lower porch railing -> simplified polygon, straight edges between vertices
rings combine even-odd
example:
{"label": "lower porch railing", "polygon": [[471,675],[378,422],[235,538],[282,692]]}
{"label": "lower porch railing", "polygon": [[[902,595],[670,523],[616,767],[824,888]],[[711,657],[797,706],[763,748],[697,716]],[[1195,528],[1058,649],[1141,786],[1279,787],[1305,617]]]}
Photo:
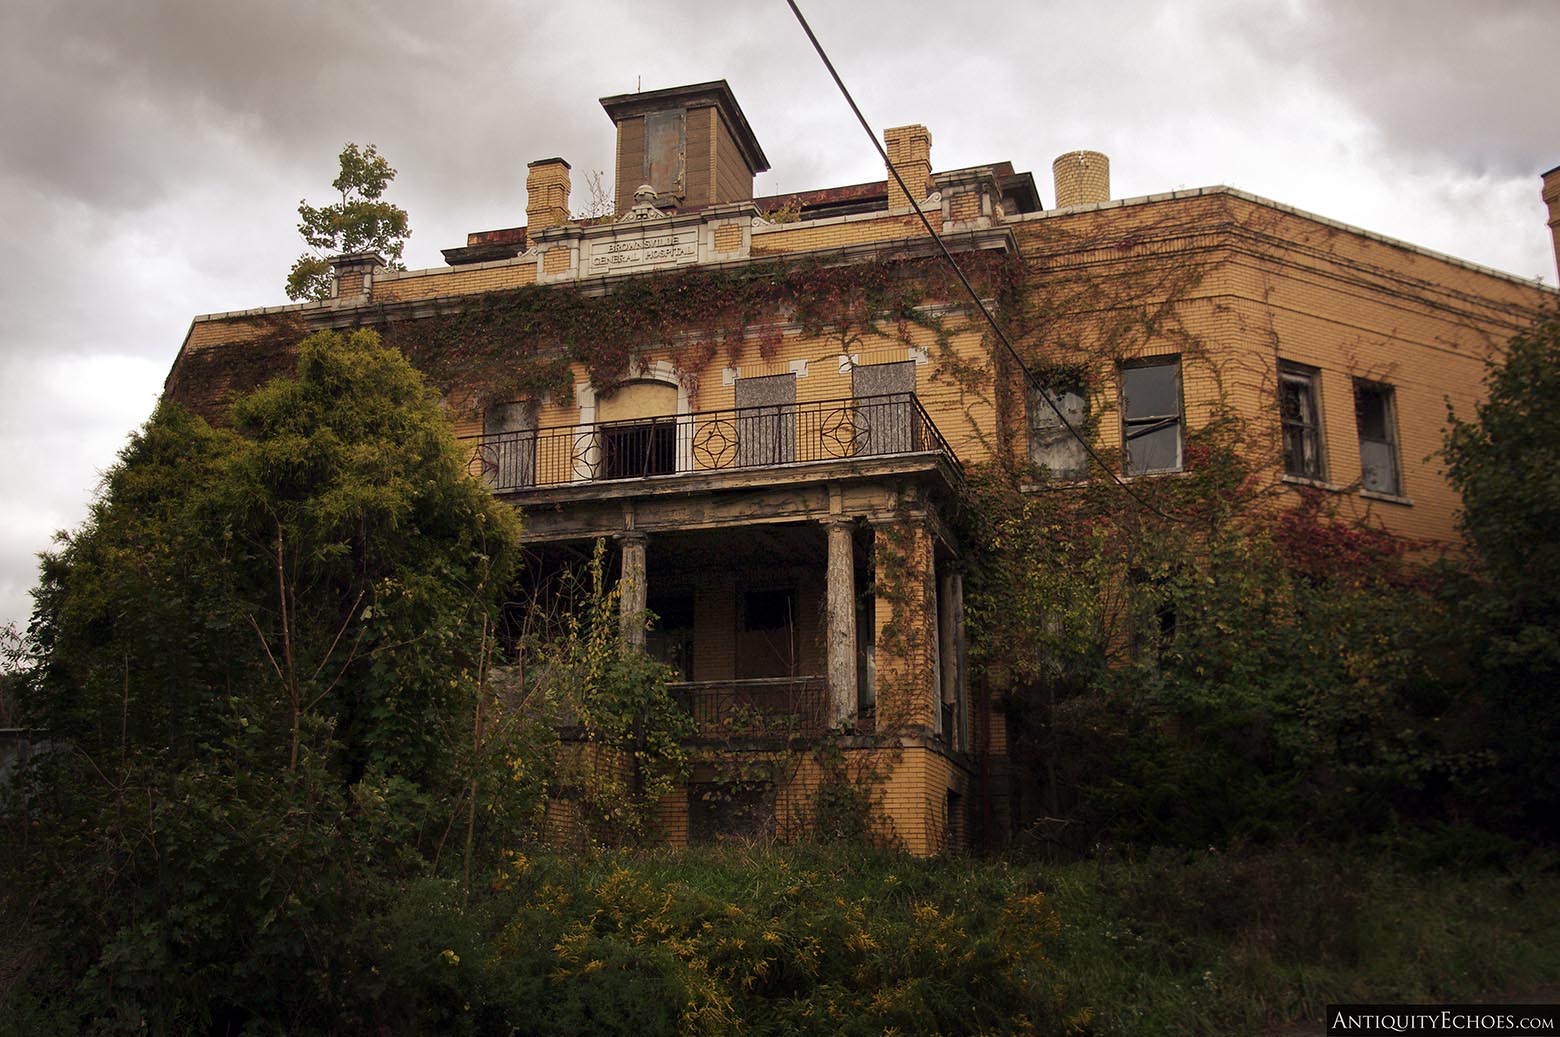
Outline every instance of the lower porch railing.
{"label": "lower porch railing", "polygon": [[703,738],[738,737],[810,737],[820,735],[827,729],[827,681],[821,675],[740,680],[684,682],[667,685],[673,696],[693,717],[697,736]]}

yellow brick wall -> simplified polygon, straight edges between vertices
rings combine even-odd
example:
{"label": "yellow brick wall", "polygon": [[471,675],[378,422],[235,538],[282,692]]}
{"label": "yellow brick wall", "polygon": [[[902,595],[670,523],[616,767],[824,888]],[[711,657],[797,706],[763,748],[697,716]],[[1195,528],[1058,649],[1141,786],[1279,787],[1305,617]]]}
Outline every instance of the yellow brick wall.
{"label": "yellow brick wall", "polygon": [[680,785],[658,801],[653,819],[657,833],[666,844],[674,848],[686,848],[689,843],[689,829],[688,792],[685,785]]}
{"label": "yellow brick wall", "polygon": [[[970,465],[989,459],[994,440],[992,434],[997,417],[993,385],[965,385],[945,372],[943,360],[950,359],[979,370],[991,370],[990,357],[980,329],[973,326],[967,315],[953,313],[943,320],[949,331],[949,357],[942,356],[933,331],[915,326],[906,330],[907,345],[891,327],[885,335],[853,343],[853,354],[860,364],[900,362],[923,356],[928,362],[916,364],[916,392],[927,413],[960,461]],[[806,362],[806,373],[795,380],[798,404],[849,399],[853,394],[851,369],[840,366],[837,340],[804,336],[792,330],[764,357],[756,341],[750,341],[734,356],[724,351],[699,370],[682,374],[690,408],[696,411],[728,410],[735,406],[735,387],[724,383],[722,372],[732,366],[742,378],[788,373],[798,361]],[[572,395],[565,399],[548,398],[539,402],[537,419],[539,428],[560,428],[581,422],[580,408]],[[647,366],[663,360],[676,362],[678,354],[669,349],[648,350],[641,357]],[[574,365],[572,382],[577,385],[585,384],[589,377],[583,365]]]}
{"label": "yellow brick wall", "polygon": [[720,680],[735,678],[735,653],[737,574],[728,572],[708,573],[695,590],[694,679],[699,680]]}
{"label": "yellow brick wall", "polygon": [[716,252],[731,252],[740,248],[743,240],[743,231],[741,225],[729,223],[717,227],[714,232],[713,241]]}
{"label": "yellow brick wall", "polygon": [[[933,552],[932,538],[923,521],[911,520],[877,526],[875,553],[879,559],[875,580],[882,586],[875,599],[876,632],[877,732],[888,733],[911,729],[930,729],[935,722],[937,675],[935,663],[936,635],[935,585],[932,578]],[[883,558],[894,557],[892,572]]]}
{"label": "yellow brick wall", "polygon": [[[1070,338],[1086,356],[1115,352],[1097,367],[1098,443],[1107,457],[1118,457],[1121,445],[1117,361],[1157,355],[1181,355],[1186,427],[1202,428],[1222,404],[1248,423],[1254,452],[1275,486],[1284,486],[1276,405],[1277,367],[1280,359],[1319,368],[1324,447],[1330,496],[1346,517],[1363,517],[1401,536],[1455,543],[1457,499],[1432,458],[1440,446],[1448,399],[1459,413],[1470,413],[1482,394],[1483,363],[1527,320],[1543,296],[1536,288],[1228,195],[1217,195],[1058,216],[1016,225],[1020,247],[1030,262],[1029,292],[1045,316],[1044,329],[1026,344],[1033,359],[1064,363],[1081,355],[1050,344]],[[1359,493],[1360,463],[1353,391],[1356,377],[1393,386],[1403,493],[1412,503],[1375,500]],[[1024,429],[1023,416],[1013,414],[1014,428]]]}
{"label": "yellow brick wall", "polygon": [[570,268],[570,250],[565,247],[553,247],[543,253],[543,271],[548,274],[556,274],[564,272]]}
{"label": "yellow brick wall", "polygon": [[858,222],[802,223],[783,225],[777,229],[754,230],[752,255],[770,255],[913,237],[924,237],[925,231],[919,219],[912,214]]}
{"label": "yellow brick wall", "polygon": [[536,267],[534,259],[518,259],[512,263],[478,268],[457,268],[414,273],[391,278],[381,273],[373,284],[372,301],[376,303],[401,302],[514,288],[536,283]]}

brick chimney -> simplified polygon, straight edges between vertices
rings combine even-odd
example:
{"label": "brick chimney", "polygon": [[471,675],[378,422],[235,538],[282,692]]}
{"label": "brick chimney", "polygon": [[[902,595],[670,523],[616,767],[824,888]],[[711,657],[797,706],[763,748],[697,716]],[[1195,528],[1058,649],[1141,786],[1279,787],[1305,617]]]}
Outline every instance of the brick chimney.
{"label": "brick chimney", "polygon": [[1556,256],[1557,272],[1560,272],[1560,165],[1542,174],[1542,196],[1548,208],[1548,223]]}
{"label": "brick chimney", "polygon": [[376,271],[387,267],[387,261],[377,253],[365,252],[339,255],[331,258],[330,262],[336,285],[335,299],[342,301],[362,301],[371,296],[373,279]]}
{"label": "brick chimney", "polygon": [[527,234],[534,240],[537,232],[545,228],[563,225],[569,221],[570,165],[564,160],[556,157],[529,162],[526,185],[527,193]]}
{"label": "brick chimney", "polygon": [[932,192],[930,156],[931,138],[929,130],[920,124],[912,125],[884,129],[884,141],[889,163],[900,174],[913,197],[906,197],[891,173],[887,174],[888,207],[890,211],[906,208],[918,204]]}
{"label": "brick chimney", "polygon": [[1055,207],[1059,209],[1083,205],[1102,203],[1110,200],[1109,160],[1105,154],[1096,151],[1080,150],[1059,155],[1052,164],[1055,193]]}
{"label": "brick chimney", "polygon": [[652,205],[666,212],[693,212],[711,206],[752,200],[754,176],[770,167],[729,85],[723,79],[704,83],[605,97],[599,101],[617,128],[615,199],[619,214],[634,208],[637,189],[648,183],[657,193]]}

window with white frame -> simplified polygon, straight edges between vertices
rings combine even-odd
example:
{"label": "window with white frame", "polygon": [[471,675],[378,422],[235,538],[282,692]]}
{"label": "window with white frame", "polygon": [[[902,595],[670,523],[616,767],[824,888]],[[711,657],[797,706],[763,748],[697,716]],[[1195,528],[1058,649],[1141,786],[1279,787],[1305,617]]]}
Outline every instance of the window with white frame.
{"label": "window with white frame", "polygon": [[1326,479],[1321,420],[1319,371],[1315,368],[1280,360],[1278,370],[1279,383],[1278,390],[1285,474],[1301,478],[1319,480]]}
{"label": "window with white frame", "polygon": [[1402,495],[1402,485],[1397,442],[1394,391],[1390,385],[1357,380],[1354,386],[1356,422],[1358,430],[1361,465],[1361,487],[1368,491],[1392,495]]}
{"label": "window with white frame", "polygon": [[1136,362],[1122,367],[1122,415],[1127,474],[1134,475],[1176,471],[1182,467],[1183,415],[1179,356],[1170,356]]}

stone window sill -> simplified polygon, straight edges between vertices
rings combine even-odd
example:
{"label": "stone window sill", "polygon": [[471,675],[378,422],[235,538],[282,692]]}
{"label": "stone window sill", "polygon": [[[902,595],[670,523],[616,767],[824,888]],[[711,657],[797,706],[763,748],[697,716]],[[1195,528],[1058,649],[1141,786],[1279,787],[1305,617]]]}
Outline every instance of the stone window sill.
{"label": "stone window sill", "polygon": [[1412,498],[1401,495],[1369,490],[1361,488],[1359,492],[1360,496],[1367,499],[1406,506],[1413,506],[1414,502]]}
{"label": "stone window sill", "polygon": [[1313,479],[1285,473],[1280,477],[1283,483],[1292,485],[1310,487],[1334,493],[1345,492],[1345,488],[1323,480]]}

